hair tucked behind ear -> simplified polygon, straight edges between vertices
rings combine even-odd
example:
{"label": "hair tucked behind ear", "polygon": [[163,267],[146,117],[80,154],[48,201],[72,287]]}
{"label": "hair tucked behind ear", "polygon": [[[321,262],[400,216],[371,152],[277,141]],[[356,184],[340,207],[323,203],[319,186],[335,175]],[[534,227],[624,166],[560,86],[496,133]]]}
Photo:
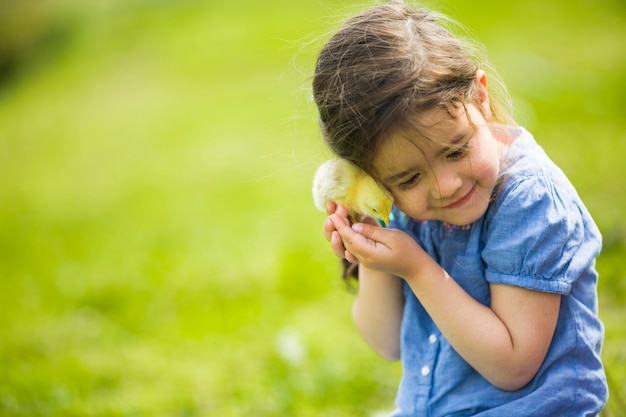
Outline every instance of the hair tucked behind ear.
{"label": "hair tucked behind ear", "polygon": [[[460,104],[464,105],[478,99],[475,80],[476,70],[487,65],[469,54],[474,52],[442,26],[441,22],[450,20],[424,8],[414,9],[400,2],[393,2],[371,8],[352,18],[330,39],[320,52],[316,65],[313,83],[313,96],[319,112],[321,129],[330,148],[338,155],[353,162],[371,174],[373,159],[384,137],[398,129],[410,126],[409,117],[437,106],[450,110]],[[499,106],[496,94],[491,100],[492,120],[511,123],[506,106]],[[490,84],[494,84],[495,74],[490,74]]]}

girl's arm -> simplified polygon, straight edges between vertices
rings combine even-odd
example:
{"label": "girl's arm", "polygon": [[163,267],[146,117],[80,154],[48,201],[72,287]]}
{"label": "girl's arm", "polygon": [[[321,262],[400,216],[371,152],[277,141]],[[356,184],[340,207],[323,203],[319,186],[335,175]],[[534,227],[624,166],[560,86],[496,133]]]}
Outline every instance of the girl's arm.
{"label": "girl's arm", "polygon": [[491,306],[486,306],[476,301],[461,287],[407,234],[398,230],[377,228],[365,224],[347,225],[338,218],[331,216],[348,252],[367,267],[404,278],[443,334],[453,347],[473,368],[494,385],[504,390],[517,390],[527,384],[535,375],[542,363],[549,348],[556,325],[560,304],[560,295],[533,291],[522,288],[502,285],[491,285]]}
{"label": "girl's arm", "polygon": [[[390,360],[398,360],[400,356],[400,331],[404,305],[403,284],[402,279],[386,273],[367,268],[363,265],[359,265],[359,284],[358,293],[352,309],[353,319],[358,330],[371,347],[384,358]],[[333,252],[339,257],[344,257],[353,262],[358,262],[345,248],[341,238],[332,221],[328,220],[324,226],[325,235],[330,242]],[[329,214],[335,213],[345,225],[349,226],[348,213],[345,207],[330,203],[327,209]]]}
{"label": "girl's arm", "polygon": [[358,330],[371,347],[383,357],[388,360],[394,361],[400,359],[400,334],[404,303],[402,279],[383,272],[372,270],[360,265],[359,270],[359,285],[358,294],[353,306],[353,319]]}

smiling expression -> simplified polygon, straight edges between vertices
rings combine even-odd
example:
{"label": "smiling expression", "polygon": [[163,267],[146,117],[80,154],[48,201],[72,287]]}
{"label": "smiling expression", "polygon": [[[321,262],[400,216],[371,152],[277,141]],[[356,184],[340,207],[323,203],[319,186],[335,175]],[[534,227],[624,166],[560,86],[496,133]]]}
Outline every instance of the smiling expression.
{"label": "smiling expression", "polygon": [[493,133],[478,107],[469,103],[465,112],[462,108],[453,115],[443,109],[433,109],[419,115],[419,125],[427,127],[428,138],[405,131],[391,135],[385,142],[374,161],[374,170],[376,175],[393,196],[395,205],[409,216],[419,220],[438,220],[461,226],[469,224],[479,219],[486,211],[499,174],[501,155],[505,146]]}

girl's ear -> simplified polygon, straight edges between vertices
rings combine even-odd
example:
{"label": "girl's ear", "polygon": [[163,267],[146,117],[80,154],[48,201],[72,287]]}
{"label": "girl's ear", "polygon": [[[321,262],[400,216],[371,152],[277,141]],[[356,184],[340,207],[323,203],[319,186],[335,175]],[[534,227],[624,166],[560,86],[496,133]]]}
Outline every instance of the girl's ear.
{"label": "girl's ear", "polygon": [[478,92],[479,106],[485,120],[489,121],[492,115],[487,87],[487,77],[485,71],[481,70],[477,70],[475,77],[475,81]]}

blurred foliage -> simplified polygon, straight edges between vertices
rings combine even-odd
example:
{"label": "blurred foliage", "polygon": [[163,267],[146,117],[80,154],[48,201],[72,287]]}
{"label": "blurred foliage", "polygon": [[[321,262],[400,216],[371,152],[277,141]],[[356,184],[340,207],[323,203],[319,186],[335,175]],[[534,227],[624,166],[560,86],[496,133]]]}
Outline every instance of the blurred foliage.
{"label": "blurred foliage", "polygon": [[63,3],[59,0],[0,0],[0,85],[9,82],[14,74],[21,71],[36,60],[42,60],[45,56],[54,55],[56,50],[62,46],[75,29],[75,24],[71,19],[76,6],[70,8],[67,0]]}
{"label": "blurred foliage", "polygon": [[[390,410],[401,369],[376,357],[359,338],[350,321],[351,298],[338,278],[339,268],[320,234],[323,215],[314,210],[310,195],[310,179],[317,164],[329,155],[320,138],[308,87],[316,53],[326,33],[363,4],[338,1],[242,1],[235,3],[193,0],[0,0],[0,313],[0,416],[276,416],[372,416]],[[611,401],[604,416],[620,416],[625,409],[626,331],[622,325],[626,283],[622,262],[626,255],[625,185],[626,123],[624,119],[626,80],[626,11],[622,0],[529,1],[517,4],[494,1],[480,4],[446,1],[430,4],[462,21],[486,47],[512,92],[521,123],[527,126],[576,185],[604,233],[604,250],[599,259],[601,315],[606,324],[605,361],[611,380]]]}

